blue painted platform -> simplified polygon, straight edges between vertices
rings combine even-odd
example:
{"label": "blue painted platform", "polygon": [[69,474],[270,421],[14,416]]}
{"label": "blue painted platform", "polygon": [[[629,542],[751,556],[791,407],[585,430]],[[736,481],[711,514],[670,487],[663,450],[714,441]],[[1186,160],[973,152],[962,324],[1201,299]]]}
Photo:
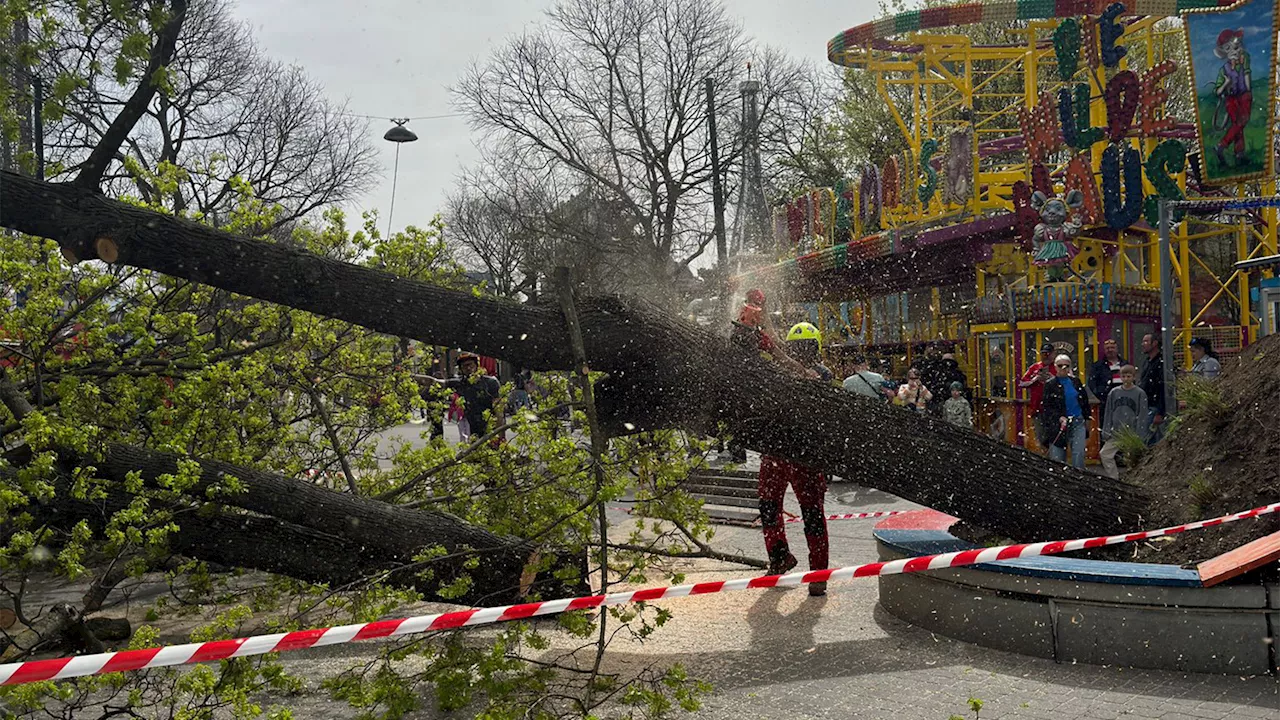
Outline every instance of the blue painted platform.
{"label": "blue painted platform", "polygon": [[[1090,560],[1056,556],[1005,560],[968,566],[973,569],[1047,579],[1102,583],[1172,587],[1202,587],[1199,573],[1194,569],[1185,569],[1174,565]],[[978,546],[955,537],[946,529],[957,520],[934,510],[920,510],[892,517],[876,525],[873,534],[878,541],[907,556],[922,556],[974,549]]]}

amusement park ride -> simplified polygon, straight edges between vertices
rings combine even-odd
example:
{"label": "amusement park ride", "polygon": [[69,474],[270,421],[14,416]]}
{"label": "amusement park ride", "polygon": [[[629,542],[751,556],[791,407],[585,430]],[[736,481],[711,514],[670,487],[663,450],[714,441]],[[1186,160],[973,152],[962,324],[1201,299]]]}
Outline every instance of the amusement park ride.
{"label": "amusement park ride", "polygon": [[[847,30],[827,44],[831,62],[869,73],[905,140],[905,151],[831,188],[814,189],[775,211],[776,263],[742,272],[732,280],[736,288],[771,287],[793,311],[819,324],[832,354],[854,349],[889,362],[898,377],[928,342],[951,348],[971,381],[983,429],[1001,415],[1007,441],[1034,447],[1027,398],[1016,382],[1047,341],[1074,358],[1083,378],[1106,339],[1116,339],[1124,359],[1141,364],[1141,337],[1161,330],[1160,200],[1206,200],[1197,209],[1173,215],[1169,243],[1172,351],[1178,367],[1189,367],[1188,345],[1193,338],[1208,338],[1224,356],[1234,355],[1267,330],[1280,296],[1273,270],[1277,244],[1273,135],[1277,7],[1275,0],[1218,3],[1214,0],[1021,0],[954,5],[903,13]],[[946,29],[977,24],[985,37],[1006,28],[998,43],[981,44]]]}

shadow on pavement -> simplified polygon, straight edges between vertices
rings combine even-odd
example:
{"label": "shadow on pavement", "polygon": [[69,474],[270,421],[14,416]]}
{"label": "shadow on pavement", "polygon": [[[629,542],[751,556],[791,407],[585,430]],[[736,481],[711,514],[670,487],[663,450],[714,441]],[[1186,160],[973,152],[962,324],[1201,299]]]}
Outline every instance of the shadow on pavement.
{"label": "shadow on pavement", "polygon": [[[682,663],[692,676],[712,683],[717,693],[795,683],[808,685],[817,681],[934,671],[948,666],[1009,676],[1071,688],[1139,694],[1176,694],[1180,698],[1259,705],[1266,708],[1277,702],[1275,680],[1269,677],[1244,678],[1065,664],[983,648],[921,630],[896,619],[876,605],[873,613],[874,627],[867,630],[885,632],[889,636],[822,643],[816,629],[830,597],[806,598],[794,609],[786,613],[779,608],[788,593],[805,593],[803,588],[766,590],[747,612],[745,622],[752,634],[749,649],[737,651],[719,651],[714,648],[662,655],[660,664]],[[629,653],[618,647],[611,655],[612,662],[629,665],[653,663],[659,656]]]}

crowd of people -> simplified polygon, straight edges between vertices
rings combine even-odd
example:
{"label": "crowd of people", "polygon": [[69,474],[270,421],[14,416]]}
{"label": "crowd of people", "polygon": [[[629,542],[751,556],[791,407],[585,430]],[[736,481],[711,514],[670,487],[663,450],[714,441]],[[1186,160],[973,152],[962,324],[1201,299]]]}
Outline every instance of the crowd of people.
{"label": "crowd of people", "polygon": [[850,363],[848,376],[843,381],[843,388],[850,393],[879,399],[915,412],[939,416],[958,426],[973,428],[973,417],[970,401],[971,392],[965,374],[951,353],[944,353],[941,348],[931,347],[926,352],[922,362],[908,370],[905,380],[900,383],[889,379],[882,368],[873,369],[870,361],[863,355],[855,355]]}
{"label": "crowd of people", "polygon": [[[1121,357],[1116,340],[1105,340],[1102,357],[1088,367],[1087,382],[1081,382],[1076,360],[1049,341],[1041,345],[1039,359],[1022,374],[1017,386],[1025,391],[1037,442],[1052,458],[1084,469],[1093,403],[1098,405],[1102,472],[1113,478],[1120,476],[1116,459],[1120,447],[1116,437],[1127,427],[1150,445],[1160,441],[1166,429],[1165,382],[1159,335],[1147,334],[1142,340],[1140,366]],[[938,347],[930,347],[921,362],[908,369],[904,382],[896,383],[872,367],[864,356],[855,357],[843,387],[851,393],[883,399],[912,411],[936,415],[959,427],[974,428],[970,388],[958,363]],[[1190,343],[1193,366],[1188,374],[1214,380],[1222,369],[1209,339],[1197,338]],[[1004,437],[1003,417],[997,414],[991,431],[992,437]]]}
{"label": "crowd of people", "polygon": [[[1149,445],[1159,441],[1166,429],[1165,380],[1159,336],[1150,333],[1142,339],[1142,368],[1122,358],[1115,340],[1104,341],[1102,357],[1090,366],[1085,384],[1073,358],[1050,342],[1041,345],[1039,358],[1020,379],[1018,386],[1026,391],[1039,443],[1054,459],[1083,469],[1093,403],[1100,404],[1101,461],[1104,474],[1117,479],[1118,436],[1128,427]],[[902,407],[907,411],[935,415],[958,427],[974,429],[970,389],[959,363],[939,346],[928,347],[921,362],[909,369],[903,382],[895,382],[863,355],[853,357],[841,385],[846,392]],[[782,458],[762,455],[759,479],[759,505],[770,575],[787,573],[798,564],[788,544],[781,508],[787,485],[792,486],[801,507],[811,571],[828,567],[828,539],[823,505],[827,480],[823,473]],[[759,352],[761,356],[814,381],[839,382],[834,373],[822,363],[820,330],[808,322],[797,323],[787,331],[785,343],[778,342],[766,308],[764,292],[753,288],[734,320],[731,338],[739,346]],[[1192,340],[1192,374],[1213,380],[1222,368],[1209,340]],[[1003,415],[997,414],[992,436],[1004,436]],[[825,595],[825,583],[810,584],[811,595]]]}

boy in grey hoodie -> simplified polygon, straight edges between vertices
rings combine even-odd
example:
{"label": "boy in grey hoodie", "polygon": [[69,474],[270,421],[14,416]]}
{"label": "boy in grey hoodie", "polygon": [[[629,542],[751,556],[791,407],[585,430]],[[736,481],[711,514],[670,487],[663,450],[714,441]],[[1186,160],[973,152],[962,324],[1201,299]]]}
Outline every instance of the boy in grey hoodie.
{"label": "boy in grey hoodie", "polygon": [[1143,428],[1140,419],[1145,418],[1147,414],[1148,404],[1146,393],[1135,384],[1137,369],[1132,365],[1124,365],[1120,370],[1122,385],[1110,391],[1107,396],[1104,417],[1104,422],[1101,433],[1104,444],[1100,452],[1100,458],[1105,475],[1118,480],[1119,474],[1116,458],[1118,450],[1115,436],[1123,427],[1129,427],[1143,436]]}

